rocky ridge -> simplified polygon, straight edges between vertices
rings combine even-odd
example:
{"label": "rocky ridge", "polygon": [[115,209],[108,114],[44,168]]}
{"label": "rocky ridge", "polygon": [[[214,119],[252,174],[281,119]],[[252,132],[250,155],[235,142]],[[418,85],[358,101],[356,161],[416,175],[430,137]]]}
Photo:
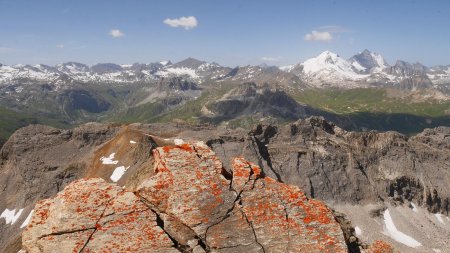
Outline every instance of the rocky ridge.
{"label": "rocky ridge", "polygon": [[[0,228],[5,237],[0,237],[0,246],[4,252],[17,252],[21,244],[20,232],[36,202],[44,198],[50,198],[75,179],[99,177],[113,185],[118,185],[133,193],[141,192],[140,199],[146,197],[155,211],[179,215],[174,210],[175,202],[170,202],[170,197],[160,201],[151,188],[172,177],[175,183],[166,185],[165,195],[183,197],[180,192],[174,191],[185,180],[191,178],[203,184],[220,179],[216,184],[228,199],[235,199],[237,192],[241,192],[238,208],[232,206],[233,211],[243,210],[249,202],[244,197],[264,193],[267,189],[261,186],[257,193],[245,189],[236,177],[236,165],[245,163],[242,157],[254,165],[248,168],[260,168],[262,178],[256,178],[253,188],[263,183],[279,190],[288,185],[299,187],[307,198],[317,198],[344,214],[332,213],[340,225],[347,242],[359,244],[363,242],[372,243],[378,240],[388,241],[404,252],[428,252],[434,248],[443,251],[448,240],[448,207],[449,129],[445,127],[429,129],[413,137],[407,137],[394,132],[381,133],[371,132],[361,133],[345,131],[320,118],[315,117],[284,125],[258,125],[252,131],[219,129],[211,126],[198,126],[181,123],[165,124],[135,124],[128,126],[91,124],[70,130],[62,130],[40,126],[30,126],[19,131],[3,146],[0,167],[1,178],[0,211],[13,210],[14,221],[0,219]],[[388,210],[398,229],[413,237],[423,245],[414,249],[386,235],[383,216]],[[201,180],[176,166],[190,163],[210,168],[207,178]],[[184,162],[177,158],[187,155],[189,144],[205,154],[205,161],[198,163],[196,156]],[[166,154],[176,154],[168,164],[172,166],[169,173],[163,168],[156,170]],[[204,229],[193,220],[199,239]],[[203,146],[198,148],[196,140],[204,141],[215,153]],[[173,175],[175,170],[190,176],[176,179]],[[34,136],[32,149],[26,147],[30,136]],[[187,208],[188,214],[195,218],[195,212]],[[70,177],[60,176],[66,171],[70,171]],[[222,217],[223,213],[216,211],[214,217]],[[191,205],[197,201],[188,195]],[[229,186],[222,188],[220,182]],[[270,178],[276,179],[268,185]],[[208,197],[215,195],[207,191]],[[186,145],[183,140],[191,140]],[[345,220],[350,218],[352,225]],[[151,178],[152,182],[145,181]]]}
{"label": "rocky ridge", "polygon": [[[139,63],[120,65],[112,63],[101,63],[90,66],[84,64],[72,62],[62,63],[55,66],[50,66],[39,64],[33,66],[20,64],[11,66],[0,65],[0,84],[8,86],[11,93],[20,92],[27,83],[45,83],[54,85],[58,90],[68,85],[77,83],[114,84],[152,83],[165,78],[176,77],[183,77],[200,84],[205,83],[238,82],[274,83],[294,87],[330,87],[349,88],[375,86],[394,87],[409,90],[413,88],[421,89],[425,87],[432,87],[444,92],[449,83],[449,66],[426,67],[419,63],[412,64],[399,60],[392,66],[388,64],[380,54],[372,52],[366,49],[345,60],[337,54],[326,50],[317,56],[291,66],[279,67],[263,65],[255,66],[240,66],[233,68],[222,66],[214,62],[208,62],[189,58],[173,64],[169,61],[164,61],[145,64]],[[413,82],[412,87],[398,85],[405,82]]]}
{"label": "rocky ridge", "polygon": [[50,252],[58,247],[59,252],[121,251],[182,252],[348,252],[342,231],[331,210],[321,202],[308,199],[297,187],[286,185],[263,175],[260,169],[242,158],[237,158],[233,161],[232,174],[227,174],[218,159],[206,144],[198,143],[156,148],[153,152],[155,159],[154,176],[142,180],[139,186],[131,192],[97,178],[79,180],[72,183],[54,198],[41,201],[37,204],[31,221],[23,235],[23,246],[26,252]]}

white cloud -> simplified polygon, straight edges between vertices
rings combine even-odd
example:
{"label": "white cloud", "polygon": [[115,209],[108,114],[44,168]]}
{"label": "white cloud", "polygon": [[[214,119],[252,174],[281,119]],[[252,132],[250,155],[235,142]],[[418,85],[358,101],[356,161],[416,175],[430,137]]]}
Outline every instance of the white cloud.
{"label": "white cloud", "polygon": [[65,45],[63,44],[59,44],[55,46],[58,48],[62,48],[61,49],[65,47]]}
{"label": "white cloud", "polygon": [[265,56],[261,57],[262,62],[263,61],[272,62],[276,62],[280,61],[280,57],[270,57]]}
{"label": "white cloud", "polygon": [[125,36],[125,34],[118,29],[112,29],[111,31],[110,29],[109,35],[110,35],[115,38],[119,38]]}
{"label": "white cloud", "polygon": [[198,24],[197,18],[193,16],[183,17],[173,19],[167,18],[162,22],[172,27],[182,27],[187,30],[195,28]]}
{"label": "white cloud", "polygon": [[309,41],[330,41],[336,38],[339,38],[340,33],[352,33],[350,32],[352,31],[347,28],[337,25],[329,25],[325,26],[322,26],[314,28],[314,30],[304,36],[304,40]]}
{"label": "white cloud", "polygon": [[304,40],[309,41],[331,41],[333,38],[332,34],[330,32],[326,31],[321,32],[314,30],[312,32],[305,35]]}

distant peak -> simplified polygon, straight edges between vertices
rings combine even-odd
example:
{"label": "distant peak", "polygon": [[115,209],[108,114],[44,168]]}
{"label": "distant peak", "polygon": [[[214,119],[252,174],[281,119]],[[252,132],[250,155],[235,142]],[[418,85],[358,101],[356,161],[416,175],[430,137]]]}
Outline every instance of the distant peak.
{"label": "distant peak", "polygon": [[162,60],[164,61],[160,61],[159,63],[164,66],[169,65],[171,65],[172,64],[170,60]]}
{"label": "distant peak", "polygon": [[173,65],[179,67],[196,68],[205,63],[205,61],[203,61],[190,57],[187,58]]}
{"label": "distant peak", "polygon": [[328,50],[325,51],[318,55],[321,56],[334,56],[339,57],[339,55],[335,53]]}

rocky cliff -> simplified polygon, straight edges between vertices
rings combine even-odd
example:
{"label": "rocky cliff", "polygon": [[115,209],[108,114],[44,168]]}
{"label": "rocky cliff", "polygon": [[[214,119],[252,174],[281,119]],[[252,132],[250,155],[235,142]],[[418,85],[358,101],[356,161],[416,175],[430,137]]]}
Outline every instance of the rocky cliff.
{"label": "rocky cliff", "polygon": [[[450,236],[448,212],[449,186],[449,128],[430,129],[411,138],[392,132],[383,133],[369,132],[361,133],[347,132],[320,118],[310,118],[286,125],[259,125],[251,131],[219,129],[213,127],[178,124],[136,124],[128,126],[109,126],[90,124],[71,130],[61,130],[40,126],[32,126],[19,131],[2,147],[0,209],[8,218],[0,219],[0,248],[6,252],[17,252],[22,246],[31,252],[47,251],[58,243],[85,251],[97,252],[100,246],[129,247],[142,246],[142,251],[159,252],[183,251],[188,252],[286,252],[309,248],[312,252],[369,251],[378,248],[393,251],[384,241],[388,241],[403,252],[429,252],[435,249],[445,252]],[[150,234],[157,237],[138,243],[138,238],[151,238]],[[21,239],[20,234],[26,224],[30,224]],[[26,147],[31,140],[34,145]],[[136,238],[126,237],[136,234]]]}

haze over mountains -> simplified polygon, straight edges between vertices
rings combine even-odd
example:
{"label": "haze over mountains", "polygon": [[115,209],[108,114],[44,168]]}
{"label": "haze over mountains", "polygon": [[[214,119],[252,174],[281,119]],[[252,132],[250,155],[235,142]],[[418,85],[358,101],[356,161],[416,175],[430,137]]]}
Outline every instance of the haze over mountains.
{"label": "haze over mountains", "polygon": [[[222,66],[216,63],[210,63],[190,58],[174,64],[169,61],[164,61],[145,64],[138,63],[127,65],[120,65],[112,63],[101,63],[91,66],[80,63],[69,62],[51,66],[40,64],[34,66],[26,65],[0,66],[0,84],[11,84],[26,80],[43,81],[59,84],[66,82],[94,82],[127,83],[150,81],[172,76],[184,76],[200,83],[207,81],[216,81],[235,80],[244,81],[255,80],[269,73],[289,84],[301,84],[297,77],[307,85],[318,87],[329,86],[347,88],[387,85],[397,86],[409,84],[409,89],[424,88],[442,88],[436,85],[450,83],[450,65],[427,67],[419,63],[409,63],[399,60],[395,64],[389,65],[380,54],[365,50],[346,60],[337,54],[329,51],[324,52],[315,57],[294,65],[278,67],[280,68],[265,65],[255,66],[248,66],[232,68]],[[285,73],[295,74],[291,77]],[[284,71],[279,73],[278,69]]]}
{"label": "haze over mountains", "polygon": [[228,67],[191,58],[175,63],[168,61],[122,65],[111,63],[101,63],[90,66],[81,63],[67,62],[52,66],[40,64],[34,66],[26,65],[0,66],[0,116],[3,122],[0,126],[0,139],[4,140],[17,128],[33,123],[40,123],[60,127],[67,127],[91,121],[122,122],[158,122],[176,119],[197,123],[229,124],[235,127],[252,125],[256,121],[290,121],[300,117],[321,115],[349,130],[375,129],[380,130],[395,130],[413,134],[427,127],[450,124],[450,66],[427,67],[420,64],[398,61],[392,66],[379,54],[365,50],[346,60],[333,52],[326,51],[313,58],[291,66],[277,67],[268,65]]}
{"label": "haze over mountains", "polygon": [[[123,177],[130,182],[146,178],[148,168],[154,161],[150,153],[157,145],[162,150],[170,150],[174,143],[177,149],[184,149],[183,139],[204,141],[203,148],[214,150],[222,160],[225,169],[230,168],[230,158],[236,156],[248,157],[274,182],[291,184],[305,189],[308,197],[321,199],[334,208],[348,215],[355,227],[341,214],[329,211],[335,221],[341,248],[362,248],[361,252],[370,252],[370,246],[362,242],[377,239],[387,240],[400,249],[410,252],[427,252],[431,249],[444,249],[447,243],[449,206],[447,160],[449,128],[436,126],[450,126],[450,66],[425,67],[421,64],[398,61],[392,66],[379,54],[365,50],[346,60],[329,50],[295,65],[279,67],[264,65],[231,68],[191,58],[175,63],[166,61],[144,64],[119,65],[112,63],[101,63],[90,66],[81,63],[69,62],[51,66],[41,64],[33,66],[26,65],[0,66],[0,145],[18,128],[37,123],[65,128],[79,127],[64,130],[38,125],[33,125],[18,131],[5,143],[0,153],[0,167],[5,175],[0,182],[8,192],[0,196],[0,206],[8,224],[0,227],[7,237],[0,239],[0,246],[14,253],[23,245],[27,248],[40,247],[42,229],[38,227],[24,233],[25,243],[21,244],[20,230],[26,225],[36,201],[54,195],[75,179],[96,176],[115,183]],[[22,199],[30,193],[17,190],[27,176],[33,178],[26,183],[40,187],[24,187],[37,196],[23,203],[8,202],[9,197]],[[206,235],[194,237],[207,253],[214,243],[207,240]],[[83,180],[72,184],[83,194],[97,188],[83,185]],[[197,153],[200,144],[193,144],[186,160],[201,158]],[[369,130],[395,130],[411,135],[422,132],[412,137],[393,132],[377,133]],[[188,247],[186,242],[177,240],[166,247]],[[156,230],[171,227],[156,221]],[[87,239],[92,247],[103,247]],[[121,123],[140,122],[124,127]],[[119,186],[129,187],[123,179]],[[186,236],[183,231],[172,236]],[[112,242],[122,237],[108,237]],[[58,214],[50,218],[59,222]],[[108,124],[83,123],[97,121]],[[247,236],[254,237],[255,230]],[[31,221],[32,226],[41,222]],[[160,137],[152,136],[155,131]]]}

